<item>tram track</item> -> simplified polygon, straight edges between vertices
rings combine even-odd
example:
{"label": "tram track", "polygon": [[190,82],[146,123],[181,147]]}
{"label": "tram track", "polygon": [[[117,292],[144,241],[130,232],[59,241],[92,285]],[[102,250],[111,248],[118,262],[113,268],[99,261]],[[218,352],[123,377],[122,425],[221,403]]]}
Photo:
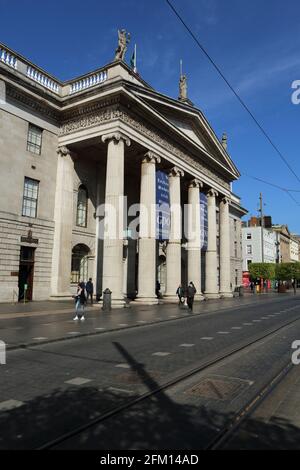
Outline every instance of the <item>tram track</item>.
{"label": "tram track", "polygon": [[[263,340],[268,338],[300,320],[300,315],[298,317],[275,326],[266,330],[262,333],[251,337],[248,341],[242,341],[231,348],[227,348],[221,353],[216,355],[198,366],[178,375],[166,382],[159,385],[154,389],[145,393],[114,408],[110,409],[93,419],[43,444],[36,449],[41,450],[45,450],[52,449],[79,435],[91,428],[115,416],[123,413],[137,405],[146,401],[156,395],[180,384],[198,374],[210,368],[258,343]],[[254,411],[257,407],[272,391],[290,370],[291,364],[289,363],[267,383],[241,408],[237,411],[232,419],[219,431],[211,442],[204,448],[211,449],[217,449],[222,447],[236,430],[241,423],[248,415]]]}

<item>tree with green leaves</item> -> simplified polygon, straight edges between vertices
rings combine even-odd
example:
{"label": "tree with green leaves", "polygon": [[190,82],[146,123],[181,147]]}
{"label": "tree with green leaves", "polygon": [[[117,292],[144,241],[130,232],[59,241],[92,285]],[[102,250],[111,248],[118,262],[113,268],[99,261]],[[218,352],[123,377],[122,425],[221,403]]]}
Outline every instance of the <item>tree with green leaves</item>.
{"label": "tree with green leaves", "polygon": [[252,279],[255,279],[260,278],[264,280],[271,280],[275,279],[275,264],[271,263],[251,263],[249,267],[249,271]]}

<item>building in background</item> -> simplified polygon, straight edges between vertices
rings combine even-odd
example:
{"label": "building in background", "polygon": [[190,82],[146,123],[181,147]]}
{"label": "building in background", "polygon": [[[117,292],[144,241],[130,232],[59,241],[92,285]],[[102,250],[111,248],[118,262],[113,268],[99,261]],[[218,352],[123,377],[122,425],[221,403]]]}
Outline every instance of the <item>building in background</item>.
{"label": "building in background", "polygon": [[280,245],[279,259],[278,262],[283,263],[288,263],[292,261],[291,258],[291,235],[287,225],[272,225],[272,228],[274,232],[278,234],[277,239]]}
{"label": "building in background", "polygon": [[300,239],[299,235],[295,234],[291,234],[290,241],[290,254],[291,262],[299,262],[300,250],[299,244],[300,240]]}
{"label": "building in background", "polygon": [[[242,231],[242,242],[243,264],[243,272],[249,272],[249,265],[252,263],[261,263],[263,259],[265,263],[276,263],[277,254],[277,250],[276,241],[277,240],[276,233],[271,229],[263,228],[263,231],[260,226],[243,226]],[[263,234],[263,246],[264,256],[262,259],[262,232]]]}

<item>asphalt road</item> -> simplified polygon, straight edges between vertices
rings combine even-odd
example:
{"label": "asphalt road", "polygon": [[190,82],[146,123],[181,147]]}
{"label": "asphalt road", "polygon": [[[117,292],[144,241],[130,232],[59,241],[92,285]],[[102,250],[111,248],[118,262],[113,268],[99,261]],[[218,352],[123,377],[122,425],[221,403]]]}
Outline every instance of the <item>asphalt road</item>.
{"label": "asphalt road", "polygon": [[[201,364],[225,350],[242,343],[284,323],[300,317],[300,302],[298,297],[287,297],[279,301],[275,300],[205,315],[187,316],[159,323],[143,324],[138,327],[124,328],[116,331],[9,351],[7,357],[7,364],[0,367],[0,449],[36,448],[115,407],[154,389],[158,385]],[[291,355],[291,343],[296,339],[300,339],[300,321],[252,347],[250,355],[248,350],[205,372],[211,383],[197,390],[199,382],[203,380],[203,374],[198,375],[165,393],[158,395],[138,407],[65,442],[60,448],[137,449],[197,449],[206,447],[216,430],[231,416],[235,409],[276,372]],[[197,384],[196,391],[191,390]]]}

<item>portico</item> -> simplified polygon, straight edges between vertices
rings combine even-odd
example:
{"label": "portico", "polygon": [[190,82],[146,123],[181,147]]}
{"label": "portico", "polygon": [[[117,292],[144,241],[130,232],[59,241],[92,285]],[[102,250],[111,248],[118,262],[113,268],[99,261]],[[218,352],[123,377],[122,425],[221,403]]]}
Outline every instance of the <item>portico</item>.
{"label": "portico", "polygon": [[[99,298],[105,288],[112,290],[113,307],[122,306],[130,299],[138,303],[150,305],[160,302],[177,302],[176,291],[179,285],[193,281],[197,291],[195,300],[231,296],[233,288],[232,220],[240,221],[239,199],[231,192],[231,183],[239,177],[239,173],[229,156],[225,145],[217,137],[201,111],[187,99],[186,81],[183,95],[176,99],[160,94],[149,85],[119,57],[113,62],[87,76],[65,83],[34,73],[29,64],[27,79],[35,80],[35,99],[26,95],[26,83],[23,84],[22,96],[15,91],[12,84],[17,72],[14,68],[11,72],[8,96],[14,96],[14,102],[26,102],[46,119],[51,119],[54,145],[49,152],[49,164],[55,168],[53,187],[47,196],[48,200],[53,200],[53,243],[51,247],[51,283],[48,290],[52,298],[67,298],[75,291],[77,282],[93,278],[96,293]],[[163,178],[165,194],[169,202],[162,235],[158,230],[158,171]],[[164,288],[157,297],[158,257],[163,251],[166,264],[159,274],[164,276]],[[39,197],[45,197],[42,183]],[[39,181],[44,182],[41,174]]]}

